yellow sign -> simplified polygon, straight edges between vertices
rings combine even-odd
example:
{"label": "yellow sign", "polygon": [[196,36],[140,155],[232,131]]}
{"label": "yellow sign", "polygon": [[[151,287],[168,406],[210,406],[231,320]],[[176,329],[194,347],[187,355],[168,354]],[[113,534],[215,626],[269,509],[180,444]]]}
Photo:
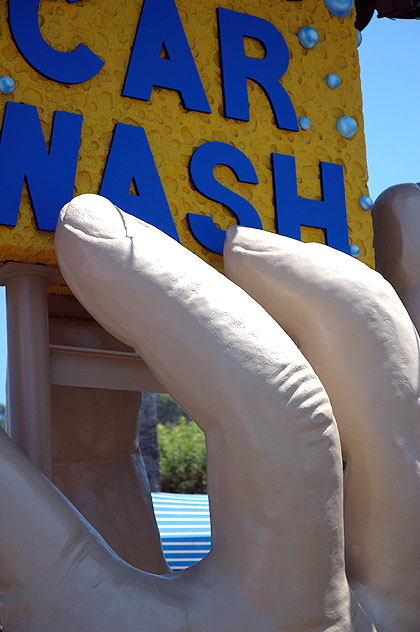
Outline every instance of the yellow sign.
{"label": "yellow sign", "polygon": [[0,73],[6,93],[0,93],[2,132],[0,140],[0,260],[54,264],[53,231],[60,207],[75,194],[100,192],[122,208],[157,225],[221,270],[220,251],[226,227],[237,222],[311,241],[325,241],[360,258],[372,264],[370,213],[366,213],[367,177],[356,33],[352,11],[346,18],[332,14],[323,0],[227,0],[66,0],[1,0],[1,42]]}

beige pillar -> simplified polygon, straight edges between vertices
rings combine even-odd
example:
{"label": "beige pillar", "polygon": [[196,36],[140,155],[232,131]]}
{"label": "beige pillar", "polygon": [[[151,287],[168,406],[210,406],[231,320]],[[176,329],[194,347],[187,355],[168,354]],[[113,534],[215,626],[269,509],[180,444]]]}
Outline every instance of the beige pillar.
{"label": "beige pillar", "polygon": [[48,285],[59,277],[58,269],[40,265],[8,263],[0,270],[0,280],[6,287],[7,314],[8,369],[7,407],[8,411],[8,431],[11,437],[27,456],[44,474],[51,477],[52,468],[51,439],[51,409],[47,290]]}

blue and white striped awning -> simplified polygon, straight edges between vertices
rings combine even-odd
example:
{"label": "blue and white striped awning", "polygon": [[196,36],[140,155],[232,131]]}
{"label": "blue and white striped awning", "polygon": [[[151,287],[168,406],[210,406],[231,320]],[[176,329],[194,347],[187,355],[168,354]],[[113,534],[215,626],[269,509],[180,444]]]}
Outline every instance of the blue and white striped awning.
{"label": "blue and white striped awning", "polygon": [[180,494],[170,493],[152,493],[152,499],[157,522],[161,538],[163,551],[169,567],[173,570],[182,570],[200,561],[210,551],[211,537],[211,532],[208,499],[207,495]]}

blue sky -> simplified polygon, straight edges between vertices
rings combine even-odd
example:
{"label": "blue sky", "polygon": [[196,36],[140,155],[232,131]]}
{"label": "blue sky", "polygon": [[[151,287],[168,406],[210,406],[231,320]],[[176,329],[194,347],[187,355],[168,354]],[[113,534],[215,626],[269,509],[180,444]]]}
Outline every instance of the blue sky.
{"label": "blue sky", "polygon": [[[359,49],[364,110],[364,115],[370,194],[374,200],[386,187],[403,182],[420,182],[420,68],[420,20],[394,20],[374,18],[363,32],[363,40]],[[5,402],[6,347],[5,305],[3,288],[0,288],[0,402]]]}
{"label": "blue sky", "polygon": [[374,199],[388,186],[404,182],[420,182],[420,71],[419,67],[420,53],[420,20],[394,20],[373,18],[369,25],[363,30],[363,40],[359,50],[362,85],[370,194]]}

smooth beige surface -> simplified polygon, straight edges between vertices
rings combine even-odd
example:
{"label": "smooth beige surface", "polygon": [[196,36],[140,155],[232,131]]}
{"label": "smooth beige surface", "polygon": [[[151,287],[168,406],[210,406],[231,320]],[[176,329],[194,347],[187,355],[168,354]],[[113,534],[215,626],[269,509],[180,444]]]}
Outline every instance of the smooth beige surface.
{"label": "smooth beige surface", "polygon": [[[53,384],[51,388],[52,442],[53,481],[56,485],[123,559],[138,568],[155,573],[165,573],[169,570],[164,560],[150,496],[149,484],[138,444],[138,416],[141,399],[141,392],[117,391],[105,388],[86,388],[86,379],[84,387],[71,387]],[[110,335],[105,331],[69,297],[58,296],[50,299],[49,308],[49,336],[51,344],[69,345],[72,347],[102,349],[126,352],[131,350]]]}
{"label": "smooth beige surface", "polygon": [[356,604],[350,605],[350,594],[344,572],[343,498],[340,443],[330,404],[321,382],[295,345],[264,309],[234,284],[162,233],[94,196],[81,196],[62,210],[55,241],[60,265],[69,285],[91,314],[115,336],[137,348],[154,373],[185,410],[194,417],[206,433],[208,456],[208,479],[212,524],[212,552],[198,565],[181,573],[158,577],[132,569],[112,554],[76,513],[18,452],[5,435],[0,436],[2,532],[0,543],[1,593],[0,615],[7,632],[105,631],[125,630],[129,632],[343,632],[373,630]]}
{"label": "smooth beige surface", "polygon": [[374,240],[376,268],[393,285],[408,311],[418,331],[420,330],[420,184],[407,183],[393,186],[385,190],[376,200],[372,210],[372,217],[374,229]]}
{"label": "smooth beige surface", "polygon": [[51,478],[52,472],[51,449],[52,438],[51,425],[49,354],[47,288],[52,279],[57,277],[57,270],[53,271],[47,266],[23,264],[9,262],[1,272],[0,276],[6,287],[7,327],[7,341],[9,351],[7,373],[7,424],[9,434],[30,460],[45,474]]}
{"label": "smooth beige surface", "polygon": [[420,623],[420,472],[419,459],[420,437],[420,366],[419,339],[407,313],[392,287],[380,275],[349,256],[319,244],[305,244],[280,236],[240,227],[229,229],[225,247],[225,267],[228,275],[268,310],[299,344],[302,351],[316,371],[329,394],[339,429],[344,455],[348,460],[345,481],[345,518],[346,570],[352,588],[380,632],[418,632]]}
{"label": "smooth beige surface", "polygon": [[119,391],[128,391],[154,393],[165,393],[165,389],[155,378],[146,364],[135,351],[127,352],[120,352],[101,349],[81,348],[64,345],[50,345],[50,361],[51,383],[56,385],[89,388],[102,388]]}
{"label": "smooth beige surface", "polygon": [[140,393],[84,388],[74,388],[55,386],[52,390],[53,438],[53,480],[56,485],[122,558],[134,566],[155,573],[167,573],[168,569],[163,557],[152,505],[146,472],[137,444],[137,420],[140,403]]}

